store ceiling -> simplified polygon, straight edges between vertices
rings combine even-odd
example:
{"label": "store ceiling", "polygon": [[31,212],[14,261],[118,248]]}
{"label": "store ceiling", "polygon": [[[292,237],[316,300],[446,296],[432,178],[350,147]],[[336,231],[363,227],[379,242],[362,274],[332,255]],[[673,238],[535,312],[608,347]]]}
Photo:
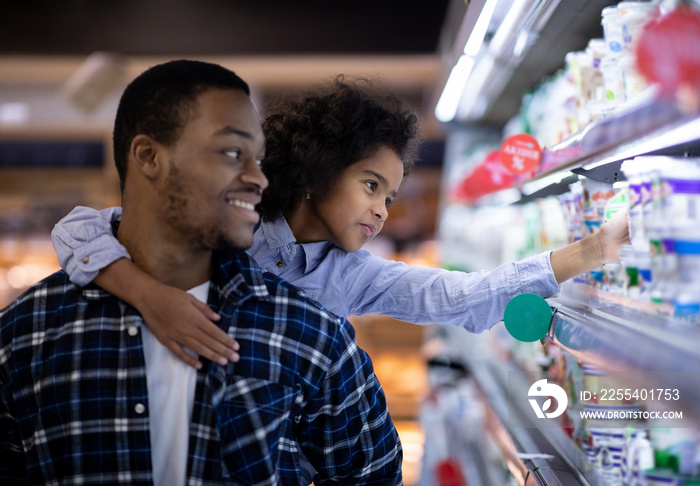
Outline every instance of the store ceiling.
{"label": "store ceiling", "polygon": [[[268,97],[309,85],[339,73],[379,76],[399,94],[411,100],[429,121],[445,70],[438,54],[439,37],[451,1],[466,9],[464,0],[356,0],[352,2],[336,2],[325,0],[99,0],[27,0],[5,3],[0,19],[0,104],[24,101],[30,106],[31,120],[23,125],[51,125],[63,119],[63,125],[88,129],[111,121],[114,99],[106,99],[106,105],[86,114],[75,112],[75,107],[61,97],[70,78],[76,74],[90,54],[97,52],[119,54],[128,80],[155,62],[183,57],[211,60],[232,68],[248,81],[261,102]],[[123,83],[113,88],[112,98],[122,90]],[[0,112],[0,135],[3,130]]]}
{"label": "store ceiling", "polygon": [[[5,2],[0,18],[0,137],[9,129],[17,131],[59,125],[68,130],[89,130],[111,125],[116,99],[126,81],[157,62],[178,57],[198,58],[221,63],[237,72],[250,83],[258,102],[315,83],[339,73],[379,76],[394,91],[412,101],[421,113],[428,137],[440,138],[446,128],[434,119],[433,109],[449,72],[468,36],[461,27],[468,6],[478,12],[486,0],[356,0],[348,3],[325,0],[96,0],[26,0]],[[533,87],[542,77],[553,73],[563,65],[566,52],[584,48],[589,38],[601,36],[600,11],[617,0],[524,0],[534,10],[551,11],[551,19],[538,34],[539,40],[524,59],[505,61],[483,90],[491,103],[479,122],[500,127],[518,111],[522,94]],[[96,109],[86,112],[66,97],[67,88],[95,52],[118,54],[124,80],[110,87],[111,92]],[[3,121],[3,104],[23,102],[29,114],[28,120],[9,128]],[[501,16],[508,10],[509,3],[505,1]],[[491,25],[498,27],[498,18]]]}
{"label": "store ceiling", "polygon": [[350,3],[325,0],[89,0],[27,0],[7,2],[0,18],[0,54],[85,55],[97,50],[116,52],[131,55],[282,55],[315,54],[332,55],[363,54],[431,54],[436,52],[438,38],[449,0],[354,0]]}

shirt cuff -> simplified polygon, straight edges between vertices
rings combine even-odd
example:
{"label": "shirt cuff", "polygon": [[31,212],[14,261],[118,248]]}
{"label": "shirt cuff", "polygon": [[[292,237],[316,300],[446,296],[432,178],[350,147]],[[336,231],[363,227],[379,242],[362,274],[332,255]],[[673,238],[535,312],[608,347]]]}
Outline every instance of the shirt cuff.
{"label": "shirt cuff", "polygon": [[548,251],[523,259],[517,263],[522,288],[524,293],[533,293],[545,298],[555,297],[561,292],[561,288],[557,281],[552,269],[550,257],[552,251]]}
{"label": "shirt cuff", "polygon": [[72,257],[68,261],[66,265],[66,270],[72,282],[78,285],[83,286],[91,282],[96,277],[100,270],[117,260],[123,257],[131,259],[127,251],[112,234],[104,234],[87,243],[74,251]]}

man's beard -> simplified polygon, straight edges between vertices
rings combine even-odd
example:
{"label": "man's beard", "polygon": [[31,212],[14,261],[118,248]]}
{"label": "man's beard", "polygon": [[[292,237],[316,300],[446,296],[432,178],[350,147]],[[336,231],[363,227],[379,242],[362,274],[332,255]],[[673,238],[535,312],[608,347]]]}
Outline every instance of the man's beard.
{"label": "man's beard", "polygon": [[241,243],[235,242],[228,238],[225,234],[221,233],[214,248],[212,250],[220,252],[237,252],[244,251],[251,245],[245,245]]}
{"label": "man's beard", "polygon": [[188,189],[179,170],[173,166],[168,174],[166,189],[163,194],[165,201],[165,221],[182,236],[184,242],[188,242],[190,246],[205,251],[231,251],[235,252],[246,250],[250,245],[251,241],[234,241],[224,230],[224,222],[207,224],[202,218],[197,218],[197,215],[188,215],[189,200],[197,196],[192,194]]}

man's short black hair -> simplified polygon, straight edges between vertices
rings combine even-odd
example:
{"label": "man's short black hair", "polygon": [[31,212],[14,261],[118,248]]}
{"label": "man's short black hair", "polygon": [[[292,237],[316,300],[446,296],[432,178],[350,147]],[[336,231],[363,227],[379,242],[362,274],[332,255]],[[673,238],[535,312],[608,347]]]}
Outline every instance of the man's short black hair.
{"label": "man's short black hair", "polygon": [[181,130],[194,112],[196,98],[203,92],[211,88],[238,89],[250,96],[250,91],[246,82],[233,72],[217,64],[191,60],[176,60],[151,67],[132,81],[127,87],[121,97],[116,115],[113,136],[114,158],[123,192],[127,166],[129,148],[134,137],[140,134],[148,135],[160,143],[170,146],[177,140]]}

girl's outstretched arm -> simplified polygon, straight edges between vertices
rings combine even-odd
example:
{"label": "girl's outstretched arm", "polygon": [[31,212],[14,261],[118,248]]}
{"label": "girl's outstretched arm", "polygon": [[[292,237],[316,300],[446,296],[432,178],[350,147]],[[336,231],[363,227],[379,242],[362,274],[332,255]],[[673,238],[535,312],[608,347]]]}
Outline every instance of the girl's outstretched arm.
{"label": "girl's outstretched arm", "polygon": [[200,368],[202,363],[184,350],[183,345],[205,358],[223,365],[228,361],[238,361],[238,343],[214,323],[221,318],[207,306],[186,292],[163,284],[136,266],[129,258],[125,248],[116,240],[111,228],[112,220],[118,220],[121,213],[118,208],[100,211],[79,206],[58,223],[52,232],[52,241],[61,265],[75,283],[85,285],[91,281],[134,306],[142,315],[144,320],[158,340],[187,365]]}

